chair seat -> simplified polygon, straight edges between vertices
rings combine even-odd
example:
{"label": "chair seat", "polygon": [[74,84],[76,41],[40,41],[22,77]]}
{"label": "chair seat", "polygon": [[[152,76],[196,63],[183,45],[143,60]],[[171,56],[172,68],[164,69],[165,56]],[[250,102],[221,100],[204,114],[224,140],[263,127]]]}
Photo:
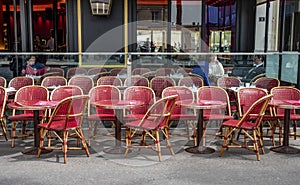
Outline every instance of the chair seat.
{"label": "chair seat", "polygon": [[227,121],[226,121],[222,123],[222,126],[232,127],[239,128],[247,130],[252,130],[256,128],[254,123],[248,122],[246,122],[246,121],[242,123],[240,127],[236,127],[236,126],[239,121],[239,120],[232,119]]}
{"label": "chair seat", "polygon": [[157,125],[152,121],[150,120],[146,120],[144,121],[142,126],[139,126],[139,125],[141,121],[139,120],[135,121],[129,122],[124,125],[125,127],[129,127],[140,128],[146,130],[154,130],[159,128],[153,126],[153,125]]}
{"label": "chair seat", "polygon": [[116,116],[113,114],[93,114],[89,116],[88,117],[88,121],[99,121],[103,120],[108,121],[114,121],[116,120]]}
{"label": "chair seat", "polygon": [[125,121],[130,121],[141,120],[144,116],[144,114],[127,114],[129,115],[125,115],[124,118]]}
{"label": "chair seat", "polygon": [[[20,114],[12,116],[9,117],[9,120],[14,121],[32,121],[34,118],[33,114],[29,114],[31,113],[27,114]],[[38,117],[40,118],[38,119],[42,119],[46,116],[43,115]]]}
{"label": "chair seat", "polygon": [[221,114],[206,114],[202,117],[204,117],[204,120],[226,120],[234,119],[234,117],[232,116]]}
{"label": "chair seat", "polygon": [[64,120],[56,120],[58,121],[53,121],[50,126],[50,127],[47,128],[47,124],[48,123],[39,124],[38,127],[41,128],[46,128],[48,129],[46,130],[56,131],[60,131],[69,130],[77,128],[80,128],[77,121],[75,120],[69,120],[67,124],[68,125],[64,125],[66,124],[66,121]]}
{"label": "chair seat", "polygon": [[193,114],[172,114],[170,118],[170,120],[175,121],[180,121],[178,120],[185,121],[191,120],[195,120],[198,118]]}

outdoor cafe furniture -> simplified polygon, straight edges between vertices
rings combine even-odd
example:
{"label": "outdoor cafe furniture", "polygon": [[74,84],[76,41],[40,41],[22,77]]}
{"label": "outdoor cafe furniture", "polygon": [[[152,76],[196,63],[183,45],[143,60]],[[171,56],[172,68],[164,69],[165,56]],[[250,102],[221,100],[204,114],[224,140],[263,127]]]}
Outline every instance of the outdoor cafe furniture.
{"label": "outdoor cafe furniture", "polygon": [[[300,90],[296,88],[288,86],[278,86],[280,87],[275,87],[271,89],[271,93],[273,94],[273,99],[276,100],[293,100],[297,101],[300,100]],[[294,109],[292,109],[291,112],[290,120],[292,121],[293,129],[293,133],[289,133],[289,135],[293,135],[294,137],[295,140],[297,136],[297,121],[299,121],[300,119],[300,114],[295,112],[297,111]],[[284,109],[280,108],[275,108],[276,114],[276,116],[280,119],[278,120],[283,120],[284,116]],[[280,134],[282,131],[282,126],[280,125],[279,124],[280,128]]]}
{"label": "outdoor cafe furniture", "polygon": [[[243,116],[240,120],[233,119],[226,121],[222,123],[222,127],[226,129],[224,134],[222,147],[218,157],[221,157],[225,149],[234,148],[245,148],[251,151],[254,151],[256,155],[258,161],[260,160],[259,149],[260,147],[263,155],[264,153],[264,148],[261,134],[260,129],[260,125],[264,114],[272,97],[272,95],[266,95],[253,103],[253,104]],[[244,136],[244,142],[240,143],[233,140],[235,135],[240,129]],[[254,120],[252,119],[252,115],[256,115]],[[247,139],[249,139],[253,142],[247,142]]]}
{"label": "outdoor cafe furniture", "polygon": [[[196,146],[187,148],[184,150],[190,153],[198,154],[202,154],[213,153],[215,150],[213,148],[205,146],[205,143],[203,141],[204,133],[204,123],[205,125],[204,118],[204,113],[203,113],[205,109],[213,110],[214,109],[222,109],[226,108],[227,104],[226,102],[211,100],[213,101],[200,100],[197,102],[191,103],[191,100],[182,100],[175,103],[178,105],[186,108],[195,109],[197,110],[197,124],[196,141]],[[200,141],[202,141],[203,142],[200,146]]]}
{"label": "outdoor cafe furniture", "polygon": [[[154,104],[150,107],[142,119],[143,120],[139,120],[128,122],[124,125],[126,128],[126,145],[125,158],[130,150],[128,149],[137,148],[145,148],[152,149],[157,152],[159,160],[160,162],[162,159],[161,152],[161,148],[169,148],[171,155],[175,155],[171,145],[169,138],[168,123],[173,109],[176,101],[177,95],[174,95],[163,98],[159,100]],[[135,136],[141,134],[142,134],[141,141],[139,145],[135,145],[132,140]],[[152,139],[151,143],[146,143],[147,136]],[[165,138],[166,145],[162,146],[161,143]],[[161,132],[164,138],[160,138],[160,133]]]}
{"label": "outdoor cafe furniture", "polygon": [[117,87],[109,85],[100,85],[102,86],[97,86],[92,88],[89,93],[89,98],[90,96],[88,107],[88,117],[89,127],[88,142],[90,146],[91,140],[91,139],[105,134],[99,133],[98,134],[98,130],[97,130],[99,122],[102,123],[105,121],[109,121],[113,123],[113,125],[115,125],[116,119],[116,115],[114,110],[112,109],[106,109],[102,107],[96,106],[94,104],[99,101],[104,100],[121,100],[121,95],[120,91]]}
{"label": "outdoor cafe furniture", "polygon": [[129,86],[142,86],[149,87],[149,80],[147,78],[140,76],[133,76],[130,78],[126,78],[124,82],[124,86],[128,87]]}
{"label": "outdoor cafe furniture", "polygon": [[94,85],[94,82],[92,78],[88,76],[73,76],[73,78],[72,76],[70,80],[69,78],[68,85],[72,85],[77,86],[81,88],[83,92],[83,94],[87,95]]}
{"label": "outdoor cafe furniture", "polygon": [[129,109],[128,112],[129,113],[126,113],[124,117],[124,121],[130,121],[141,120],[151,105],[153,105],[156,101],[155,94],[153,90],[151,88],[142,86],[133,86],[126,88],[124,92],[124,100],[132,100],[139,101],[143,102],[143,105],[138,107]]}
{"label": "outdoor cafe furniture", "polygon": [[[34,147],[27,149],[22,152],[25,154],[36,154],[37,150],[38,145],[39,147],[40,136],[37,127],[42,117],[40,114],[40,111],[45,111],[45,110],[54,108],[58,103],[57,101],[48,101],[47,99],[41,98],[36,98],[34,99],[22,99],[19,101],[17,101],[7,104],[8,108],[10,108],[16,110],[33,111],[33,113],[27,114],[23,117],[20,117],[20,120],[33,120],[34,126]],[[12,139],[15,137],[13,133],[12,135]],[[12,131],[16,130],[12,127]],[[12,141],[12,146],[13,148],[14,144]]]}
{"label": "outdoor cafe furniture", "polygon": [[6,132],[6,122],[5,111],[7,100],[7,93],[4,87],[0,87],[0,122],[2,130],[2,133],[0,133],[0,136],[4,136],[7,142],[8,138]]}
{"label": "outdoor cafe furniture", "polygon": [[104,151],[104,152],[113,154],[117,154],[124,153],[124,149],[121,145],[120,140],[121,142],[121,128],[123,121],[123,110],[125,109],[129,109],[138,107],[143,105],[143,102],[139,101],[131,100],[120,100],[112,99],[110,100],[101,100],[92,102],[91,105],[105,109],[110,109],[115,111],[116,118],[115,133],[115,138],[116,138],[114,147],[106,148]]}
{"label": "outdoor cafe furniture", "polygon": [[[64,163],[68,162],[67,161],[67,150],[85,150],[87,156],[89,157],[90,155],[83,133],[82,128],[82,122],[84,117],[85,111],[89,96],[85,95],[80,95],[76,96],[72,96],[62,100],[57,104],[47,123],[42,123],[37,126],[40,128],[40,136],[38,152],[38,157],[40,157],[42,150],[62,150],[64,157]],[[44,146],[44,139],[46,135],[50,135],[52,132],[62,143],[61,147],[56,145],[51,146],[51,143],[48,142],[48,146]],[[75,134],[77,139],[80,139],[82,146],[72,147],[68,145],[68,137],[71,131],[74,131],[71,133]],[[62,137],[61,137],[59,133],[62,133]]]}
{"label": "outdoor cafe furniture", "polygon": [[[268,94],[266,90],[259,88],[249,87],[245,87],[243,88],[239,88],[237,92],[237,103],[238,107],[239,117],[240,118],[245,114],[255,101],[267,95]],[[275,137],[274,137],[276,125],[278,124],[277,118],[274,116],[273,111],[272,109],[267,109],[267,110],[262,119],[261,130],[262,137],[266,137],[271,139],[272,141],[273,146],[275,146]],[[268,127],[265,130],[264,127]],[[264,130],[268,131],[264,133]],[[239,137],[239,135],[238,134],[237,141]],[[279,138],[281,138],[281,135],[279,135]],[[253,118],[254,120],[254,115]]]}
{"label": "outdoor cafe furniture", "polygon": [[[186,125],[186,129],[184,133],[180,133],[178,134],[188,138],[189,141],[190,137],[189,130],[189,125],[192,124],[192,136],[194,140],[194,144],[196,147],[196,137],[195,132],[196,134],[196,129],[195,125],[196,115],[194,110],[193,109],[191,113],[189,113],[187,108],[186,107],[184,108],[179,105],[176,105],[173,110],[170,119],[170,123],[169,127],[171,127],[171,124],[175,121],[183,121]],[[163,90],[162,95],[163,98],[169,96],[173,95],[177,95],[178,96],[176,100],[176,101],[180,101],[184,100],[186,101],[190,100],[190,104],[194,102],[194,94],[192,90],[187,87],[181,86],[174,86],[172,87],[168,87]]]}
{"label": "outdoor cafe furniture", "polygon": [[157,76],[153,78],[152,78],[150,82],[150,88],[152,88],[154,90],[156,97],[157,100],[161,98],[162,96],[162,91],[166,88],[171,86],[175,86],[176,85],[175,81],[171,78],[166,76]]}
{"label": "outdoor cafe furniture", "polygon": [[[48,91],[45,87],[39,86],[26,86],[21,88],[17,91],[15,96],[14,101],[12,104],[8,104],[8,107],[13,109],[12,115],[8,118],[12,122],[11,131],[11,147],[14,147],[16,137],[17,138],[24,138],[33,134],[28,134],[26,130],[26,126],[28,121],[37,121],[34,123],[38,124],[39,119],[41,120],[45,116],[42,112],[39,116],[39,110],[43,111],[47,110],[42,106],[31,106],[31,102],[35,103],[38,101],[48,101],[49,99],[49,95]],[[16,129],[19,122],[22,122],[22,134],[19,136],[16,135]],[[22,112],[16,111],[18,110],[23,110]],[[35,110],[37,111],[32,111]]]}
{"label": "outdoor cafe furniture", "polygon": [[5,89],[7,81],[6,80],[4,77],[0,76],[0,87],[4,87]]}
{"label": "outdoor cafe furniture", "polygon": [[63,86],[67,85],[67,80],[62,76],[49,76],[47,77],[46,77],[42,80],[41,85],[42,86],[46,87],[51,90],[52,89],[58,86]]}
{"label": "outdoor cafe furniture", "polygon": [[66,79],[69,79],[75,75],[78,74],[80,75],[87,74],[87,70],[85,68],[73,67],[71,69],[70,67],[67,71],[66,75]]}
{"label": "outdoor cafe furniture", "polygon": [[277,87],[280,85],[280,81],[276,78],[265,77],[261,77],[254,81],[255,86],[259,88],[266,89],[268,93],[269,92],[270,92],[272,88]]}

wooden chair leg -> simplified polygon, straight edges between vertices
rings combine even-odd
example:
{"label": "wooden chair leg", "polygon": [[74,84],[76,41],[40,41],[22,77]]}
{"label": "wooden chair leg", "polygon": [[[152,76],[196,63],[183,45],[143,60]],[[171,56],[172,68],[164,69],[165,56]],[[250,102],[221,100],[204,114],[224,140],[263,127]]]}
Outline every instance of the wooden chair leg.
{"label": "wooden chair leg", "polygon": [[167,148],[169,148],[171,155],[172,155],[176,154],[174,152],[170,141],[169,132],[168,128],[165,128],[164,130],[164,134],[166,138],[166,142]]}
{"label": "wooden chair leg", "polygon": [[64,162],[66,165],[67,161],[67,143],[68,135],[68,131],[64,131],[63,134],[63,144],[62,148],[64,157]]}
{"label": "wooden chair leg", "polygon": [[84,149],[86,152],[87,157],[91,156],[90,155],[86,141],[83,134],[82,129],[79,129],[77,130],[80,135],[81,136],[79,136]]}
{"label": "wooden chair leg", "polygon": [[297,134],[297,130],[296,132],[297,126],[297,121],[294,120],[293,123],[293,128],[294,136],[294,140],[296,140]]}
{"label": "wooden chair leg", "polygon": [[40,157],[44,142],[44,139],[47,132],[45,129],[41,128],[40,131],[40,138],[38,152],[37,156]]}
{"label": "wooden chair leg", "polygon": [[228,137],[229,129],[228,127],[225,127],[225,131],[224,134],[222,147],[219,153],[219,157],[221,157],[223,153],[225,148],[227,148],[227,141]]}
{"label": "wooden chair leg", "polygon": [[256,131],[253,131],[253,140],[254,138],[253,143],[254,151],[256,155],[258,161],[260,161],[260,157],[259,152],[257,141]]}
{"label": "wooden chair leg", "polygon": [[11,147],[14,148],[15,144],[16,132],[16,128],[17,122],[12,122],[11,135]]}
{"label": "wooden chair leg", "polygon": [[131,145],[131,136],[132,138],[131,133],[131,128],[126,128],[126,149],[124,155],[124,157],[126,157],[128,153],[129,149],[129,148]]}
{"label": "wooden chair leg", "polygon": [[1,119],[3,120],[0,120],[3,134],[4,138],[5,136],[6,141],[8,141],[8,139],[6,131],[6,125],[5,120]]}
{"label": "wooden chair leg", "polygon": [[160,140],[158,131],[157,130],[153,133],[155,133],[155,139],[156,139],[155,143],[158,155],[159,161],[163,160],[162,159],[161,153]]}

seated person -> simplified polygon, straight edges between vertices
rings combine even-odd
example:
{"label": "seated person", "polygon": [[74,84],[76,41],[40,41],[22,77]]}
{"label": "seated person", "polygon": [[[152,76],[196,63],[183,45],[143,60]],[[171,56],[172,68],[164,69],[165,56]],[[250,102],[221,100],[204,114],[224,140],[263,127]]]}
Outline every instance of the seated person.
{"label": "seated person", "polygon": [[265,69],[263,61],[263,56],[261,55],[255,55],[254,58],[254,67],[250,69],[246,75],[240,80],[243,82],[250,82],[255,76],[265,73]]}
{"label": "seated person", "polygon": [[203,70],[201,66],[200,67],[200,63],[198,63],[198,65],[194,67],[192,73],[197,75],[201,76],[204,82],[205,87],[206,86],[210,86],[210,83],[206,74]]}
{"label": "seated person", "polygon": [[209,63],[209,72],[208,74],[209,80],[212,86],[213,85],[217,85],[217,82],[218,78],[222,77],[224,74],[224,70],[223,66],[218,60],[216,55],[212,55],[210,58]]}
{"label": "seated person", "polygon": [[35,56],[31,56],[29,60],[28,60],[26,65],[23,67],[22,74],[25,75],[34,75],[39,76],[45,74],[48,70],[49,72],[50,68],[41,63],[37,61],[35,60],[37,60]]}

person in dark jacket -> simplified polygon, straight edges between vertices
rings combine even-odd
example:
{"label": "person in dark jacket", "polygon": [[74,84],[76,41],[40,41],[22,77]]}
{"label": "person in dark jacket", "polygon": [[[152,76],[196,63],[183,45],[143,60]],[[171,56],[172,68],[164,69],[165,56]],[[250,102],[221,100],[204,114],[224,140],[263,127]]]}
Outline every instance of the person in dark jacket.
{"label": "person in dark jacket", "polygon": [[[210,86],[210,83],[206,73],[204,72],[199,62],[198,65],[194,67],[192,73],[197,75],[201,76],[204,82],[205,87],[206,86]],[[208,65],[209,64],[205,65],[208,66]]]}
{"label": "person in dark jacket", "polygon": [[250,69],[246,75],[241,79],[243,83],[244,82],[250,82],[255,76],[265,73],[265,69],[263,60],[263,56],[259,55],[255,55],[254,58],[254,67]]}
{"label": "person in dark jacket", "polygon": [[23,67],[22,74],[25,75],[43,75],[45,73],[51,69],[49,68],[43,64],[38,61],[36,61],[37,59],[35,56],[31,56],[27,62],[27,64]]}

